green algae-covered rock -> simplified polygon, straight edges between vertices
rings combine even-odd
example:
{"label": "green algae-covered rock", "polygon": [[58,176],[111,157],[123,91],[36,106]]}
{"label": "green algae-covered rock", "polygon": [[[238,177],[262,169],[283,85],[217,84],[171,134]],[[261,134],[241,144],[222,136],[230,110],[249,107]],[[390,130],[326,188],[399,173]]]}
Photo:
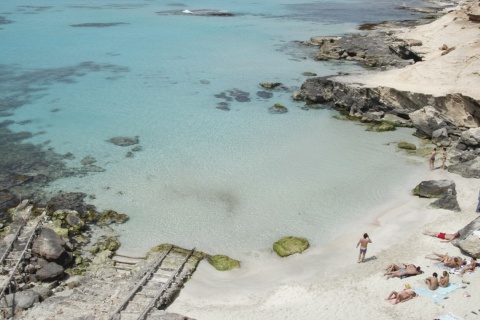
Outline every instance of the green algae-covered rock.
{"label": "green algae-covered rock", "polygon": [[69,212],[66,217],[65,220],[68,225],[69,225],[69,229],[72,233],[73,234],[79,234],[81,230],[85,227],[85,225],[84,221],[80,218],[76,212]]}
{"label": "green algae-covered rock", "polygon": [[378,132],[392,131],[396,130],[396,128],[395,126],[388,123],[383,123],[375,127],[375,131]]}
{"label": "green algae-covered rock", "polygon": [[105,239],[101,246],[101,250],[108,250],[113,252],[117,250],[120,246],[120,242],[114,237],[107,237],[109,238]]}
{"label": "green algae-covered rock", "polygon": [[398,145],[397,143],[398,148],[408,150],[416,150],[416,145],[411,143],[405,142],[398,142]]}
{"label": "green algae-covered rock", "polygon": [[56,234],[63,238],[68,238],[69,232],[70,231],[66,228],[63,228],[55,226],[52,229],[54,230]]}
{"label": "green algae-covered rock", "polygon": [[223,271],[228,271],[236,268],[240,268],[240,262],[237,260],[227,257],[229,256],[221,255],[215,255],[213,256],[209,256],[207,260],[216,270]]}
{"label": "green algae-covered rock", "polygon": [[297,253],[301,253],[309,247],[309,241],[305,238],[295,237],[289,236],[291,237],[286,237],[282,238],[273,244],[273,250],[281,257],[285,257]]}
{"label": "green algae-covered rock", "polygon": [[115,223],[120,224],[125,222],[130,218],[125,214],[120,214],[113,210],[107,210],[102,212],[100,217],[98,220],[98,224],[101,225],[108,225],[112,223]]}

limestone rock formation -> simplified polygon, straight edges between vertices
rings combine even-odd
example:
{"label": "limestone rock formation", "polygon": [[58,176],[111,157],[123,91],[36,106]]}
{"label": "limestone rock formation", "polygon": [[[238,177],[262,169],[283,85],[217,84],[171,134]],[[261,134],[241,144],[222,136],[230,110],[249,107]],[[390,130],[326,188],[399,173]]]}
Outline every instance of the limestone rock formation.
{"label": "limestone rock formation", "polygon": [[475,178],[480,179],[480,159],[479,157],[475,157],[474,159],[462,162],[452,165],[449,166],[448,169],[449,172],[458,174],[466,178]]}
{"label": "limestone rock formation", "polygon": [[478,259],[480,258],[480,216],[468,224],[463,229],[459,230],[460,238],[452,242],[456,246],[469,255]]}
{"label": "limestone rock formation", "polygon": [[56,260],[60,258],[65,251],[64,247],[66,242],[59,236],[53,230],[49,228],[43,227],[40,232],[39,236],[35,239],[32,245],[32,252],[38,256],[46,259],[47,260]]}
{"label": "limestone rock formation", "polygon": [[305,238],[289,236],[290,237],[284,237],[279,240],[273,244],[273,250],[281,257],[285,257],[293,254],[300,253],[304,252],[309,246],[309,241]]}
{"label": "limestone rock formation", "polygon": [[466,145],[472,147],[479,147],[480,145],[480,128],[476,127],[478,128],[471,128],[467,130],[462,132],[460,140]]}

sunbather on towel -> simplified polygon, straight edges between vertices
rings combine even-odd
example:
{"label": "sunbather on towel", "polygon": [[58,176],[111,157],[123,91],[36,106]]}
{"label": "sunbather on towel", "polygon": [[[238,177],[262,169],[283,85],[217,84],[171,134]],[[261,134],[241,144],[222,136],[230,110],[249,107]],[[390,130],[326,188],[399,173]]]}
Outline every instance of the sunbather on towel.
{"label": "sunbather on towel", "polygon": [[416,268],[415,265],[411,264],[406,265],[408,264],[401,263],[397,265],[393,263],[386,268],[385,269],[386,271],[384,275],[386,275],[392,272],[402,270],[400,269],[405,269],[409,266],[414,266],[412,267]]}
{"label": "sunbather on towel", "polygon": [[460,275],[462,276],[467,272],[469,271],[472,272],[475,270],[477,263],[476,258],[473,258],[472,256],[470,263],[468,264],[461,270]]}
{"label": "sunbather on towel", "polygon": [[457,270],[463,265],[467,262],[460,257],[451,257],[447,254],[442,254],[434,253],[431,255],[429,255],[424,258],[426,258],[439,261],[443,263],[446,266],[451,268],[455,268],[455,270]]}
{"label": "sunbather on towel", "polygon": [[424,280],[425,282],[428,286],[430,290],[435,290],[437,289],[439,285],[438,280],[438,274],[435,272],[434,272],[431,277],[428,277]]}
{"label": "sunbather on towel", "polygon": [[448,287],[449,285],[449,273],[447,271],[443,271],[443,275],[440,278],[439,282],[439,286],[444,287]]}
{"label": "sunbather on towel", "polygon": [[399,292],[393,291],[389,294],[389,295],[385,300],[389,301],[388,300],[394,299],[396,300],[391,303],[396,304],[402,302],[408,301],[416,296],[416,294],[413,290],[409,289],[405,290],[403,290]]}
{"label": "sunbather on towel", "polygon": [[416,267],[414,266],[416,265],[409,265],[404,269],[400,269],[397,271],[393,271],[385,273],[384,275],[387,275],[387,279],[389,279],[393,277],[403,277],[417,275],[421,273],[422,273],[420,266]]}

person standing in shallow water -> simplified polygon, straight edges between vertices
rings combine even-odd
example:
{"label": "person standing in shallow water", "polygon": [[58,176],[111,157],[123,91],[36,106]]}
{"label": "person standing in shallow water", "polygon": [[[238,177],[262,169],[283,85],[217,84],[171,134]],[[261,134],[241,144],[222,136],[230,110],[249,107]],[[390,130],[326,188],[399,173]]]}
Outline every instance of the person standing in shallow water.
{"label": "person standing in shallow water", "polygon": [[434,165],[436,153],[436,148],[434,148],[432,153],[429,159],[430,169],[430,170],[434,170]]}
{"label": "person standing in shallow water", "polygon": [[446,169],[445,162],[446,164],[447,155],[447,151],[445,150],[447,150],[444,146],[443,150],[442,161],[442,169],[446,170],[444,169]]}
{"label": "person standing in shallow water", "polygon": [[359,244],[360,246],[360,251],[358,261],[358,263],[363,263],[365,259],[365,255],[367,250],[368,243],[373,243],[366,232],[363,236],[358,242],[356,247],[358,248]]}

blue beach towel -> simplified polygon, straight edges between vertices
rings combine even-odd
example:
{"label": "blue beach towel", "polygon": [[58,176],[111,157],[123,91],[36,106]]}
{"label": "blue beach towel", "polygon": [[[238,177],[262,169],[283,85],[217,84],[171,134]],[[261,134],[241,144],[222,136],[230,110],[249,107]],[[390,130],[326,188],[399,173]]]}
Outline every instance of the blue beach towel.
{"label": "blue beach towel", "polygon": [[443,320],[463,320],[463,319],[455,315],[451,312],[448,313],[448,314],[441,316],[438,318],[436,319]]}
{"label": "blue beach towel", "polygon": [[437,303],[442,301],[448,294],[457,289],[461,288],[461,286],[457,284],[453,283],[452,283],[447,287],[446,288],[440,287],[433,291],[423,287],[415,288],[414,290],[417,294],[429,297],[430,298],[435,302]]}

